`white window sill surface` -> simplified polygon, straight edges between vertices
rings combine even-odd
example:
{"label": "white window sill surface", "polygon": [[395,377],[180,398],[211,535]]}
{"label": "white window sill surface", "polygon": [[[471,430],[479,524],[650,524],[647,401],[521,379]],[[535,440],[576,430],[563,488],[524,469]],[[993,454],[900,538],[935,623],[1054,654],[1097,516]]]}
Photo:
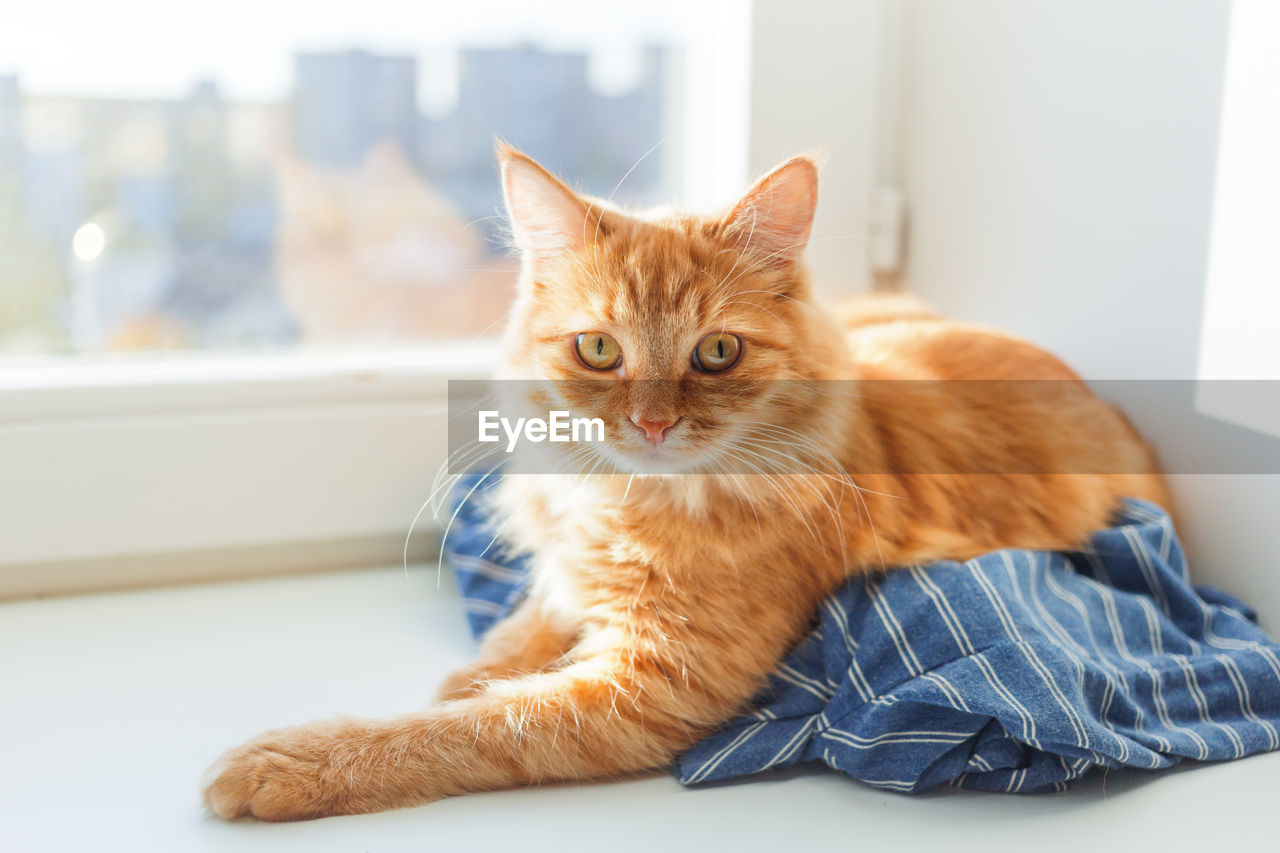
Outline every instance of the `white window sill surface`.
{"label": "white window sill surface", "polygon": [[427,702],[439,680],[473,651],[455,591],[447,575],[437,589],[435,568],[418,565],[406,575],[399,567],[0,604],[0,683],[7,686],[0,713],[4,736],[0,751],[0,848],[7,851],[86,850],[550,850],[814,850],[843,848],[888,849],[1079,850],[1082,837],[1097,849],[1208,849],[1227,841],[1236,849],[1266,849],[1274,843],[1275,804],[1280,796],[1280,754],[1160,773],[1096,773],[1063,795],[1015,796],[949,791],[913,797],[874,790],[827,771],[806,771],[687,791],[665,773],[621,783],[562,786],[462,797],[402,811],[294,824],[223,823],[205,815],[198,798],[199,776],[222,750],[269,728],[337,714],[380,715],[414,709]]}

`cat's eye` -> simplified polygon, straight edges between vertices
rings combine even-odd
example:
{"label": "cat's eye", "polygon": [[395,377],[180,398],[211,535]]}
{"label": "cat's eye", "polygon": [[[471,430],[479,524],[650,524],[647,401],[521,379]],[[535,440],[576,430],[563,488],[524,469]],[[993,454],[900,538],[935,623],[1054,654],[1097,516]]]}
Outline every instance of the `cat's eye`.
{"label": "cat's eye", "polygon": [[693,355],[693,365],[699,370],[705,372],[719,372],[729,369],[737,362],[741,354],[742,346],[741,339],[736,335],[729,333],[716,333],[705,336],[696,346]]}
{"label": "cat's eye", "polygon": [[605,371],[614,369],[621,363],[622,357],[621,347],[613,338],[606,334],[598,332],[585,332],[577,335],[575,345],[578,356],[584,365],[595,370]]}

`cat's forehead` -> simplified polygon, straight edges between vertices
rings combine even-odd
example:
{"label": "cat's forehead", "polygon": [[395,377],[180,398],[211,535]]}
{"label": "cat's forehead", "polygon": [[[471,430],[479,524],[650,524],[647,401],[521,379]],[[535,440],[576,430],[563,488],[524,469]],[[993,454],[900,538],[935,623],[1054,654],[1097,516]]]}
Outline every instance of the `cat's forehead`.
{"label": "cat's forehead", "polygon": [[596,279],[601,307],[619,319],[664,324],[683,318],[696,322],[722,301],[725,286],[733,274],[737,254],[706,235],[694,221],[670,220],[662,223],[641,222],[610,235],[610,239],[599,246],[594,259],[588,259],[586,266]]}

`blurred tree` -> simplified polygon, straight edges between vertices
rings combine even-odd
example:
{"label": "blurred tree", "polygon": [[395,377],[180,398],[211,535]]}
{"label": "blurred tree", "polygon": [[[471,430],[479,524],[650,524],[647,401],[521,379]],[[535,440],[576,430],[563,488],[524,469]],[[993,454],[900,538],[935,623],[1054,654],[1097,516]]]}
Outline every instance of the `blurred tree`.
{"label": "blurred tree", "polygon": [[20,188],[16,180],[0,176],[0,352],[46,352],[66,349],[68,345],[67,315],[70,284],[63,255],[69,252],[69,247],[54,247],[35,233],[24,219]]}

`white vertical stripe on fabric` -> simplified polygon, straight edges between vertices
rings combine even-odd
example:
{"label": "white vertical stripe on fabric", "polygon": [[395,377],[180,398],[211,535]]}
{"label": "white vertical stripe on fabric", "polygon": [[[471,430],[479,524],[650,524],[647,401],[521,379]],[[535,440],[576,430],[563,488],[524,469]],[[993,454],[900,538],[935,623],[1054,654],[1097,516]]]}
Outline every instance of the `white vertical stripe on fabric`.
{"label": "white vertical stripe on fabric", "polygon": [[[1078,643],[1045,605],[1038,591],[1037,578],[1043,577],[1048,585],[1050,556],[1045,555],[1043,566],[1034,552],[1029,552],[1027,557],[1029,570],[1028,584],[1033,606],[1049,632],[1057,637],[1063,652],[1072,662],[1077,672],[1077,680],[1081,701],[1084,702],[1085,666],[1082,659],[1088,656],[1088,651]],[[1107,686],[1104,693],[1100,717],[1104,723],[1108,723],[1107,715],[1115,692],[1115,684],[1110,674],[1104,673]],[[1126,740],[1113,730],[1107,728],[1103,730],[1117,742],[1120,760],[1126,760],[1130,751]],[[1090,747],[1085,743],[1085,749]]]}
{"label": "white vertical stripe on fabric", "polygon": [[450,553],[449,559],[456,569],[480,575],[505,584],[517,584],[525,581],[526,573],[482,558],[464,554]]}
{"label": "white vertical stripe on fabric", "polygon": [[1094,576],[1099,582],[1108,586],[1115,586],[1105,565],[1091,548],[1084,548],[1081,552],[1090,566],[1094,573]]}
{"label": "white vertical stripe on fabric", "polygon": [[833,692],[824,684],[801,673],[783,661],[779,661],[775,669],[774,674],[786,681],[805,690],[825,702],[831,699]]}
{"label": "white vertical stripe on fabric", "polygon": [[1154,607],[1146,597],[1136,598],[1136,602],[1142,611],[1148,631],[1148,639],[1153,653],[1157,656],[1163,656],[1164,652],[1163,633],[1160,626],[1160,618]]}
{"label": "white vertical stripe on fabric", "polygon": [[[1099,587],[1100,594],[1103,598],[1104,608],[1113,627],[1113,634],[1117,639],[1117,648],[1123,658],[1143,671],[1152,680],[1152,696],[1160,722],[1167,732],[1179,732],[1185,735],[1196,744],[1198,752],[1203,756],[1207,755],[1207,745],[1199,735],[1193,731],[1176,725],[1171,720],[1168,707],[1163,697],[1160,674],[1147,660],[1132,655],[1127,646],[1122,640],[1123,634],[1116,630],[1118,623],[1112,591],[1105,587]],[[1172,753],[1172,747],[1169,741],[1156,733],[1150,732],[1156,739],[1162,753]],[[1139,598],[1139,603],[1147,605],[1143,609],[1149,624],[1154,617],[1151,605],[1144,599]],[[1153,767],[1161,766],[1158,756],[1153,756]]]}
{"label": "white vertical stripe on fabric", "polygon": [[1199,760],[1207,760],[1209,753],[1208,745],[1199,734],[1192,729],[1175,724],[1170,716],[1169,709],[1163,695],[1163,686],[1160,672],[1147,662],[1142,661],[1144,668],[1151,677],[1153,685],[1153,693],[1159,718],[1166,729],[1172,732],[1180,732],[1186,736],[1196,745]]}
{"label": "white vertical stripe on fabric", "polygon": [[1008,612],[1002,605],[998,592],[981,566],[974,560],[964,563],[983,591],[996,614],[1005,632],[1012,639],[1019,642],[1023,639]]}
{"label": "white vertical stripe on fabric", "polygon": [[[975,565],[972,573],[986,594],[992,606],[996,611],[1010,638],[1047,687],[1056,702],[1063,711],[1072,727],[1078,742],[1083,748],[1090,749],[1090,741],[1083,721],[1075,707],[1069,702],[1049,670],[1030,645],[1026,642],[990,578],[981,567]],[[1007,551],[1000,551],[1000,556],[1007,566],[1011,568],[1011,561]]]}
{"label": "white vertical stripe on fabric", "polygon": [[1215,657],[1225,669],[1238,697],[1242,714],[1247,719],[1263,728],[1268,738],[1268,749],[1273,750],[1280,748],[1280,734],[1272,723],[1257,716],[1252,706],[1252,698],[1249,691],[1247,682],[1235,662],[1227,655],[1220,654]]}
{"label": "white vertical stripe on fabric", "polygon": [[954,709],[972,713],[970,708],[959,691],[943,676],[935,671],[925,673],[922,677],[937,686]]}
{"label": "white vertical stripe on fabric", "polygon": [[915,654],[900,624],[894,615],[876,583],[869,583],[867,587],[874,608],[896,648],[908,672],[912,675],[918,675],[923,672],[923,668]]}
{"label": "white vertical stripe on fabric", "polygon": [[1162,613],[1168,617],[1171,613],[1166,587],[1159,577],[1159,573],[1150,560],[1150,556],[1144,543],[1133,528],[1127,526],[1119,529],[1129,547],[1146,582]]}
{"label": "white vertical stripe on fabric", "polygon": [[[1173,535],[1172,521],[1167,515],[1155,513],[1134,501],[1125,501],[1125,513],[1130,516],[1149,525],[1153,525],[1159,528],[1161,535],[1159,550],[1159,556],[1163,562],[1168,563],[1170,558]],[[1189,578],[1186,565],[1184,560],[1180,567],[1180,574],[1185,581]]]}
{"label": "white vertical stripe on fabric", "polygon": [[[1084,624],[1084,631],[1093,649],[1093,660],[1105,671],[1107,686],[1102,703],[1100,716],[1104,723],[1113,724],[1110,714],[1117,688],[1115,682],[1117,678],[1126,694],[1133,691],[1125,672],[1113,663],[1110,658],[1112,650],[1104,650],[1099,644],[1095,635],[1089,609],[1079,597],[1066,587],[1057,582],[1050,568],[1046,567],[1045,576],[1046,586],[1051,593],[1074,609]],[[1131,750],[1128,739],[1116,732],[1116,736],[1122,747],[1120,760],[1128,763]],[[1134,705],[1135,718],[1134,729],[1143,731],[1145,715],[1140,707]],[[1118,634],[1116,622],[1108,618],[1108,627],[1114,639],[1123,642],[1122,634]]]}
{"label": "white vertical stripe on fabric", "polygon": [[[1100,593],[1110,629],[1118,651],[1124,660],[1150,675],[1150,670],[1142,666],[1143,662],[1129,651],[1115,608],[1114,602],[1109,591],[1104,589]],[[1135,729],[1141,732],[1145,731],[1154,739],[1160,752],[1167,753],[1172,751],[1171,743],[1163,736],[1145,725],[1145,714],[1137,703],[1133,703],[1135,714]],[[1152,768],[1161,767],[1159,756],[1152,754]],[[1136,690],[1137,685],[1136,680],[1130,692]]]}
{"label": "white vertical stripe on fabric", "polygon": [[986,659],[984,653],[980,653],[967,658],[976,665],[983,674],[988,683],[1005,702],[1010,705],[1019,716],[1023,724],[1023,739],[1039,748],[1040,745],[1036,737],[1036,728],[1034,718],[1027,709],[1008,689],[999,678],[991,664]]}
{"label": "white vertical stripe on fabric", "polygon": [[817,718],[810,718],[797,731],[778,751],[773,757],[766,761],[764,765],[755,769],[759,770],[773,767],[790,759],[794,753],[800,749],[817,723]]}
{"label": "white vertical stripe on fabric", "polygon": [[766,726],[766,722],[758,722],[743,730],[729,743],[723,747],[692,774],[687,778],[691,784],[702,780],[719,766],[725,758],[753,737]]}
{"label": "white vertical stripe on fabric", "polygon": [[975,649],[964,628],[963,621],[958,617],[945,594],[920,566],[916,565],[909,570],[913,578],[930,599],[949,631],[961,653],[965,655],[973,654]]}
{"label": "white vertical stripe on fabric", "polygon": [[[1080,746],[1085,749],[1092,749],[1087,726],[1075,703],[1070,702],[1061,686],[1057,682],[1052,672],[1035,651],[1032,644],[1027,643],[1022,646],[1024,655],[1049,687],[1056,700],[1067,716],[1077,734]],[[1023,596],[1016,572],[1009,552],[1005,551],[1000,553],[1006,572],[1018,601],[1027,612],[1031,610]],[[1083,687],[1083,667],[1067,646],[1061,649],[1075,665],[1078,686]],[[1032,571],[1031,577],[1034,581],[1034,567],[1032,556],[1029,552],[1027,556],[1028,564]]]}
{"label": "white vertical stripe on fabric", "polygon": [[1198,678],[1194,670],[1186,656],[1174,653],[1171,657],[1183,672],[1189,691],[1197,707],[1199,717],[1202,723],[1216,728],[1223,732],[1232,744],[1234,752],[1234,758],[1243,758],[1245,751],[1244,744],[1238,733],[1228,726],[1213,719],[1208,706],[1207,700],[1200,686]]}
{"label": "white vertical stripe on fabric", "polygon": [[860,668],[857,658],[858,644],[854,639],[847,619],[847,615],[841,608],[838,601],[833,597],[829,597],[824,602],[822,606],[837,625],[841,633],[845,646],[850,658],[850,662],[848,676],[863,702],[868,701],[875,695],[874,691]]}
{"label": "white vertical stripe on fabric", "polygon": [[835,596],[830,596],[824,600],[822,606],[836,623],[840,630],[846,649],[852,653],[858,649],[858,644],[852,634],[846,613],[839,605],[839,599]]}
{"label": "white vertical stripe on fabric", "polygon": [[1209,645],[1220,649],[1250,651],[1255,653],[1267,663],[1280,686],[1280,660],[1270,648],[1255,641],[1224,637],[1216,633],[1212,626],[1212,619],[1215,613],[1221,613],[1231,620],[1243,622],[1248,629],[1256,629],[1255,625],[1238,612],[1230,608],[1215,608],[1202,601],[1198,601],[1203,615],[1203,632]]}
{"label": "white vertical stripe on fabric", "polygon": [[1058,582],[1054,577],[1052,571],[1046,569],[1045,574],[1046,585],[1053,595],[1066,603],[1074,609],[1084,624],[1084,632],[1089,638],[1095,660],[1114,677],[1118,679],[1126,692],[1130,691],[1131,687],[1123,670],[1113,664],[1110,659],[1110,653],[1115,650],[1100,648],[1095,635],[1089,609],[1085,603],[1069,589]]}

